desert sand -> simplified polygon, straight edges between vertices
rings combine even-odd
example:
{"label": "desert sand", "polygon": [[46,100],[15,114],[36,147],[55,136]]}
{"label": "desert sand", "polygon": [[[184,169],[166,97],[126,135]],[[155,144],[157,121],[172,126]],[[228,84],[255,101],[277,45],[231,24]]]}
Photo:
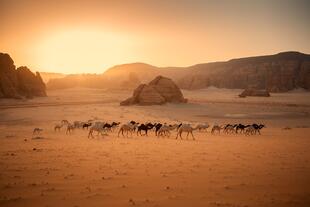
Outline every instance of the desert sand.
{"label": "desert sand", "polygon": [[[258,97],[238,98],[239,90],[218,89],[214,88],[194,91],[183,91],[185,97],[189,99],[189,104],[170,104],[159,106],[119,106],[120,101],[132,94],[128,91],[116,91],[77,88],[73,89],[48,91],[48,96],[29,100],[0,100],[0,206],[149,206],[153,207],[176,206],[262,207],[310,206],[310,96],[308,92],[299,91],[277,94],[273,94],[268,98]],[[262,129],[262,135],[245,136],[241,134],[235,135],[218,134],[212,135],[208,132],[194,132],[196,139],[175,139],[176,131],[168,138],[157,138],[152,131],[148,136],[117,137],[117,131],[88,140],[88,130],[76,129],[72,134],[66,135],[64,128],[59,132],[54,132],[53,126],[63,119],[84,121],[91,119],[126,122],[133,120],[140,122],[161,122],[173,123],[186,122],[194,125],[207,122],[212,124],[241,123],[248,124],[256,122],[265,124],[267,128]],[[32,139],[32,131],[36,126],[45,129],[39,137]]]}

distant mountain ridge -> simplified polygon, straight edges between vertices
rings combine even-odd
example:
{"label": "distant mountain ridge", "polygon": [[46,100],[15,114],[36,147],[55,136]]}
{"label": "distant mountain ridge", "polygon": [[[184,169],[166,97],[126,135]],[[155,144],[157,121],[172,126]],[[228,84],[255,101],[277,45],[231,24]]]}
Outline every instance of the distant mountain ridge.
{"label": "distant mountain ridge", "polygon": [[148,82],[158,75],[162,75],[173,79],[180,88],[193,90],[205,88],[211,86],[222,88],[237,88],[242,89],[249,88],[266,89],[272,92],[283,92],[297,88],[304,88],[310,91],[310,55],[297,52],[291,51],[289,52],[284,52],[273,55],[258,56],[241,58],[220,62],[203,63],[187,67],[158,67],[143,63],[132,63],[113,66],[100,75],[92,76],[93,81],[89,81],[87,75],[83,76],[79,75],[50,80],[47,85],[48,89],[58,88],[66,82],[74,80],[70,87],[79,86],[89,87],[90,82],[92,87],[105,88],[115,88],[124,89],[137,87],[140,83],[144,83]]}

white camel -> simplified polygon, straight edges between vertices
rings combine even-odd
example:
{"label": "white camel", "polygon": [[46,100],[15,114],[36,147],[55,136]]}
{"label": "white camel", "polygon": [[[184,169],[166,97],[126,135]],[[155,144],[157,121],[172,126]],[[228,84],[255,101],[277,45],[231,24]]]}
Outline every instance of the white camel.
{"label": "white camel", "polygon": [[97,127],[100,128],[100,127],[103,128],[103,126],[104,126],[106,122],[98,121],[97,121],[92,125]]}
{"label": "white camel", "polygon": [[73,124],[75,127],[76,128],[82,128],[83,126],[86,122],[78,121],[74,121]]}
{"label": "white camel", "polygon": [[102,136],[104,131],[102,124],[101,126],[101,124],[97,124],[95,125],[94,125],[90,128],[88,136],[88,138],[92,137],[93,139],[93,132],[95,132],[95,131],[99,133],[97,135],[101,134]]}
{"label": "white camel", "polygon": [[199,130],[197,131],[203,131],[207,132],[207,129],[210,127],[208,123],[204,123],[206,124],[199,124],[195,127]]}
{"label": "white camel", "polygon": [[158,130],[157,134],[158,138],[160,136],[165,136],[169,137],[171,133],[169,132],[177,128],[178,126],[178,124],[175,124],[171,126],[169,126],[165,124]]}
{"label": "white camel", "polygon": [[123,124],[120,128],[118,134],[118,138],[121,132],[123,137],[124,137],[124,132],[126,132],[126,136],[128,137],[128,136],[129,131],[131,133],[131,137],[135,129],[138,125],[136,122],[136,124],[128,123],[127,124]]}
{"label": "white camel", "polygon": [[194,128],[189,125],[191,124],[182,124],[178,129],[176,139],[177,139],[179,135],[182,140],[182,134],[183,132],[187,132],[187,138],[188,140],[188,135],[191,134],[191,135],[194,141],[195,139],[193,133],[193,131],[197,129],[197,127]]}

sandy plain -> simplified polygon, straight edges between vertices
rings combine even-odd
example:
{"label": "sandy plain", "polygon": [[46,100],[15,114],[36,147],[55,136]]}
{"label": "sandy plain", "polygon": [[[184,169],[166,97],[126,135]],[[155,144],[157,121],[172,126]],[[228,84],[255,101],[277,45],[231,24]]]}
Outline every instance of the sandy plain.
{"label": "sandy plain", "polygon": [[[189,104],[169,104],[161,106],[118,106],[120,101],[130,96],[130,92],[77,88],[73,89],[49,91],[48,97],[29,100],[0,100],[0,206],[150,206],[154,207],[167,206],[217,206],[221,207],[280,206],[310,206],[310,93],[299,91],[278,94],[274,94],[269,98],[238,98],[239,90],[218,89],[214,88],[195,91],[183,91],[185,97],[189,99]],[[221,134],[212,135],[208,132],[194,132],[195,139],[175,139],[176,131],[168,138],[157,138],[152,131],[148,136],[117,137],[117,131],[88,140],[88,130],[76,129],[71,135],[66,135],[65,130],[54,132],[53,126],[63,119],[84,121],[94,119],[110,122],[114,121],[127,122],[134,119],[139,122],[188,123],[194,125],[207,122],[211,125],[215,123],[221,124],[232,123],[262,123],[266,125],[261,135],[246,136],[242,134]],[[32,139],[32,131],[36,126],[44,129],[39,139]]]}

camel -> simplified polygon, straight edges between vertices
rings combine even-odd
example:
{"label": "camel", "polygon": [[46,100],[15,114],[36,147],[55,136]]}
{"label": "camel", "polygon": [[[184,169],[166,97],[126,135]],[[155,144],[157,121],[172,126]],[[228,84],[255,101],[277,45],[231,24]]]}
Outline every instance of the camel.
{"label": "camel", "polygon": [[155,126],[155,134],[157,137],[157,133],[159,129],[163,126],[161,123],[157,123]]}
{"label": "camel", "polygon": [[112,124],[106,123],[103,125],[103,129],[107,129],[105,130],[112,132],[112,128],[113,130],[116,125],[117,127],[119,123],[113,122]]}
{"label": "camel", "polygon": [[91,123],[84,123],[82,127],[84,130],[86,128],[87,129],[93,124]]}
{"label": "camel", "polygon": [[194,128],[192,127],[188,124],[182,124],[178,129],[176,139],[177,139],[179,135],[182,140],[182,134],[183,132],[187,132],[187,138],[188,140],[188,136],[190,133],[193,139],[194,141],[195,139],[193,133],[193,131],[197,129],[197,127]]}
{"label": "camel", "polygon": [[255,133],[255,129],[254,126],[250,126],[246,128],[244,132],[245,135],[250,136],[248,135],[253,135]]}
{"label": "camel", "polygon": [[119,134],[122,133],[123,138],[124,136],[124,132],[126,132],[127,134],[127,138],[128,136],[129,131],[130,132],[132,137],[132,132],[134,132],[136,127],[137,127],[138,123],[133,124],[131,123],[126,123],[128,124],[123,124],[120,128],[118,134],[118,138],[119,136]]}
{"label": "camel", "polygon": [[93,139],[93,132],[96,131],[99,133],[97,134],[98,136],[100,132],[101,135],[103,135],[102,132],[104,131],[103,127],[99,124],[95,125],[93,125],[90,129],[89,131],[88,138],[92,137]]}
{"label": "camel", "polygon": [[252,125],[247,125],[239,124],[236,126],[236,130],[235,130],[238,135],[239,129],[242,134],[246,128],[251,126]]}
{"label": "camel", "polygon": [[38,135],[44,130],[40,128],[34,128],[33,133],[33,135],[37,134]]}
{"label": "camel", "polygon": [[101,121],[96,121],[98,122],[95,122],[93,126],[95,126],[99,128],[103,128],[106,123]]}
{"label": "camel", "polygon": [[261,124],[260,125],[256,124],[252,124],[252,125],[246,128],[245,133],[247,135],[251,135],[259,133],[257,134],[261,135],[260,130],[261,129],[265,127],[265,125]]}
{"label": "camel", "polygon": [[236,124],[235,125],[227,124],[224,128],[224,133],[228,134],[229,133],[236,133],[235,127],[239,126]]}
{"label": "camel", "polygon": [[140,136],[142,136],[141,131],[145,131],[145,134],[143,134],[147,136],[148,134],[147,135],[148,130],[152,129],[154,126],[153,124],[149,123],[145,124],[140,124],[142,125],[138,126],[137,132],[137,136],[138,136],[140,132]]}
{"label": "camel", "polygon": [[195,127],[199,130],[198,131],[202,132],[200,131],[203,131],[207,132],[208,127],[209,129],[209,124],[207,123],[204,124],[199,124]]}
{"label": "camel", "polygon": [[75,127],[76,128],[82,128],[85,123],[86,125],[86,122],[78,121],[74,121],[73,124]]}
{"label": "camel", "polygon": [[260,136],[261,135],[260,130],[265,127],[267,127],[265,125],[261,124],[257,125],[259,124],[252,124],[252,125],[255,130],[254,131],[255,135],[257,132]]}
{"label": "camel", "polygon": [[214,134],[216,130],[217,132],[218,130],[218,134],[220,134],[220,132],[222,128],[222,127],[217,124],[215,124],[212,128],[211,133]]}
{"label": "camel", "polygon": [[168,136],[169,138],[170,134],[170,131],[175,129],[180,125],[176,124],[173,124],[175,125],[169,125],[169,126],[167,125],[163,125],[157,132],[157,137],[162,136]]}
{"label": "camel", "polygon": [[67,126],[66,134],[70,133],[69,134],[75,129],[75,126],[74,125],[69,123]]}
{"label": "camel", "polygon": [[112,126],[111,130],[113,131],[119,126],[120,122],[112,122]]}
{"label": "camel", "polygon": [[66,125],[70,124],[69,123],[69,121],[67,120],[63,120],[62,119],[61,124]]}
{"label": "camel", "polygon": [[56,124],[54,127],[54,131],[58,131],[56,130],[60,131],[60,130],[63,126],[63,124]]}

